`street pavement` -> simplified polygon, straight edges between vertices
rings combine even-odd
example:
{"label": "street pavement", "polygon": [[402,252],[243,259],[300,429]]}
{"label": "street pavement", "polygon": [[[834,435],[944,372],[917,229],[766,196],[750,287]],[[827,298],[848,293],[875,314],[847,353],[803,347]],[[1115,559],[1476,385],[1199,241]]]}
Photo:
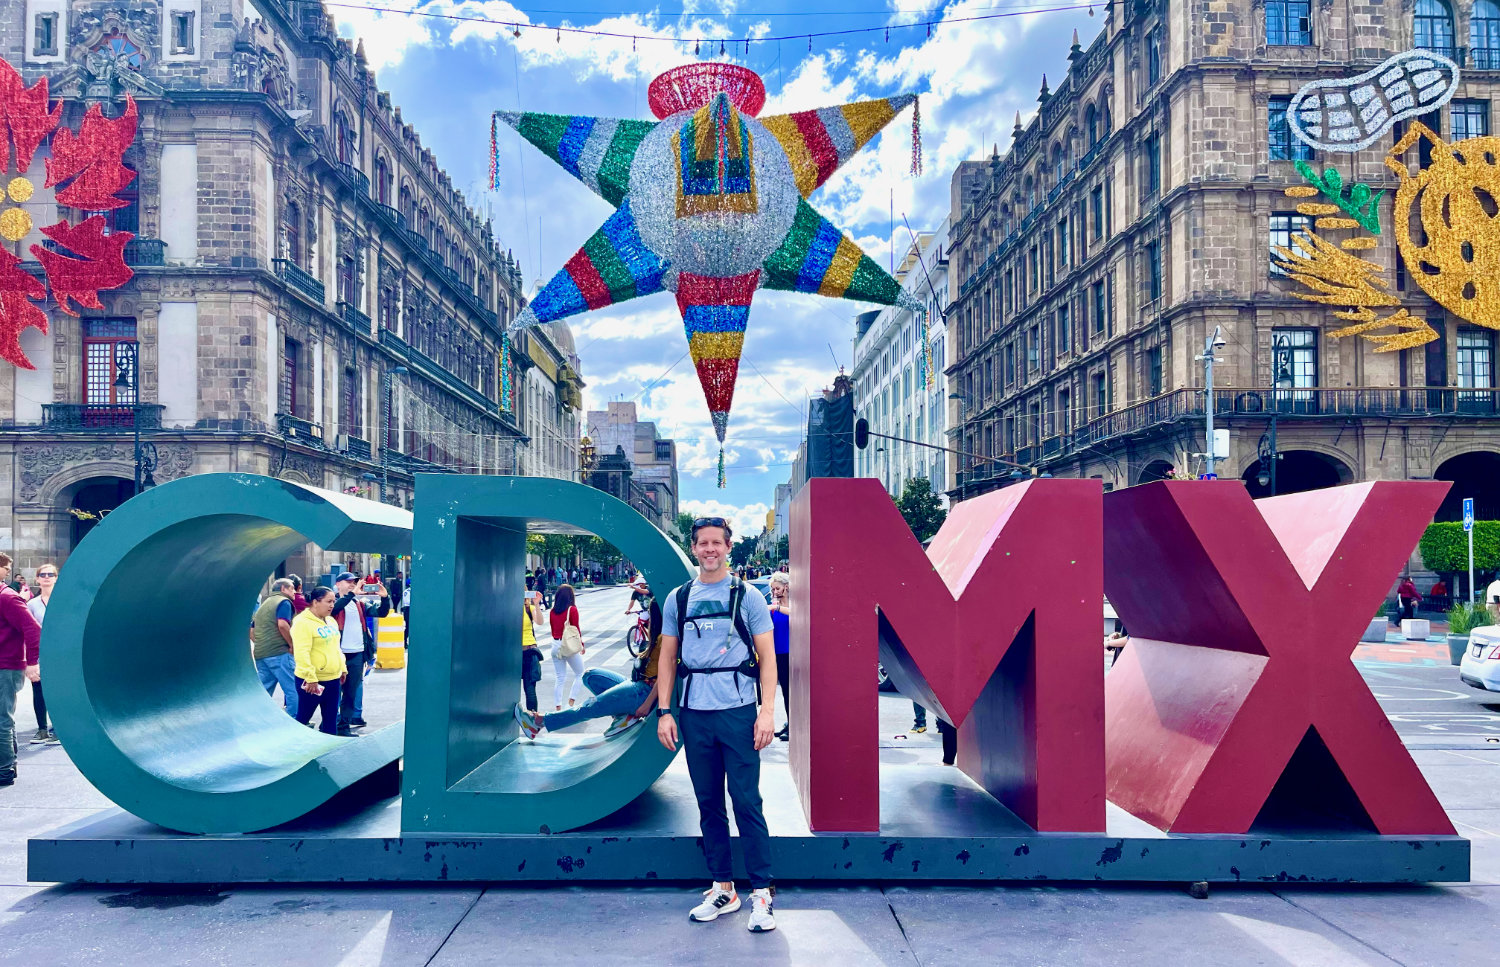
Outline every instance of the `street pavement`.
{"label": "street pavement", "polygon": [[[1497,962],[1491,930],[1500,917],[1500,740],[1500,699],[1459,684],[1456,669],[1425,653],[1382,652],[1361,646],[1353,658],[1461,832],[1473,840],[1473,883],[1402,888],[1215,887],[1207,899],[1194,899],[1179,886],[1018,885],[1001,887],[783,886],[778,892],[776,933],[751,936],[740,913],[708,925],[691,925],[685,916],[697,893],[679,888],[615,886],[537,888],[433,886],[387,888],[326,886],[130,889],[53,886],[25,881],[25,838],[111,806],[72,766],[63,747],[26,744],[35,728],[28,690],[17,702],[22,771],[17,786],[0,790],[0,964],[52,965],[376,965],[573,964],[612,965],[735,964],[882,965],[1014,964],[1021,965],[1476,965]],[[627,671],[625,591],[586,591],[578,599],[590,664]],[[911,703],[896,694],[880,697],[881,743],[940,759],[936,730],[910,735]],[[365,717],[376,728],[403,715],[405,671],[377,671],[366,684]],[[550,698],[552,667],[548,662],[538,692]],[[784,759],[787,745],[775,742],[764,755]],[[413,658],[421,661],[421,641],[413,641]]]}

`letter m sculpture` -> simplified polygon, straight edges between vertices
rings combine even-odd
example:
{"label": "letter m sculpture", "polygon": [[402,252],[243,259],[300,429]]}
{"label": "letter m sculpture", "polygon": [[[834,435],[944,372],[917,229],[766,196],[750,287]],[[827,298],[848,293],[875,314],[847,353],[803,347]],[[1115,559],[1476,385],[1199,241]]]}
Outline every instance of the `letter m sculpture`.
{"label": "letter m sculpture", "polygon": [[1104,829],[1103,748],[1101,485],[1093,480],[1032,481],[959,503],[925,553],[879,482],[871,479],[813,479],[798,496],[792,510],[793,606],[791,621],[791,763],[809,825],[817,831],[876,832],[880,828],[879,731],[875,665],[880,660],[901,692],[959,728],[959,767],[1034,830],[1099,832]]}

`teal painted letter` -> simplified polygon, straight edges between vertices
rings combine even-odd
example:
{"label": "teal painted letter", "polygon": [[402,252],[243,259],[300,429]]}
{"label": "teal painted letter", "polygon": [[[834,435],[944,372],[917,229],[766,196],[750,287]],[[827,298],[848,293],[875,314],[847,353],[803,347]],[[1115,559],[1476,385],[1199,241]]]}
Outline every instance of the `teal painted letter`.
{"label": "teal painted letter", "polygon": [[[520,739],[511,711],[521,694],[520,673],[524,548],[528,523],[587,531],[608,540],[640,568],[659,596],[692,577],[690,565],[677,546],[629,506],[593,488],[557,479],[419,474],[416,487],[411,660],[407,688],[408,751],[403,770],[402,829],[408,833],[460,834],[561,832],[601,819],[637,798],[663,773],[674,755],[659,745],[652,721],[614,738],[603,739],[604,719],[585,734],[543,734],[535,743]],[[618,630],[601,635],[584,626],[588,663]],[[550,663],[541,686],[550,689]],[[543,640],[544,655],[550,656],[550,640]]]}
{"label": "teal painted letter", "polygon": [[70,757],[87,779],[121,807],[151,822],[184,832],[221,833],[260,830],[300,817],[348,786],[398,760],[402,750],[401,723],[355,740],[323,735],[295,723],[261,687],[252,663],[247,632],[257,590],[278,564],[309,540],[325,549],[355,552],[409,553],[412,514],[383,504],[252,474],[207,474],[180,479],[135,496],[101,522],[68,559],[48,613],[42,645],[49,708]]}

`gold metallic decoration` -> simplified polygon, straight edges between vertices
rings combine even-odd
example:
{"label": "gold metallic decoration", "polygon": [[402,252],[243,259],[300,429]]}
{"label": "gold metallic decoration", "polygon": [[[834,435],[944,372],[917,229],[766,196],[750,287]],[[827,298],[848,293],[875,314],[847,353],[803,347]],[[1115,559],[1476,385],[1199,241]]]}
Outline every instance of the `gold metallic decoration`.
{"label": "gold metallic decoration", "polygon": [[21,208],[6,208],[0,215],[0,236],[9,241],[16,242],[22,240],[31,231],[33,223],[30,215]]}
{"label": "gold metallic decoration", "polygon": [[23,203],[29,200],[34,194],[34,186],[31,181],[24,177],[15,177],[6,185],[6,193],[13,202]]}
{"label": "gold metallic decoration", "polygon": [[[1476,137],[1449,145],[1425,125],[1416,121],[1385,158],[1387,167],[1401,179],[1394,205],[1395,239],[1412,279],[1438,303],[1461,318],[1487,328],[1500,329],[1500,228],[1495,221],[1500,209],[1500,137]],[[1431,161],[1414,175],[1401,158],[1412,145],[1425,136],[1432,146]],[[1426,242],[1420,245],[1410,234],[1411,213],[1415,205]]]}
{"label": "gold metallic decoration", "polygon": [[[1378,306],[1399,306],[1400,300],[1388,291],[1379,266],[1367,260],[1351,255],[1309,231],[1293,234],[1291,247],[1276,246],[1277,266],[1314,293],[1294,292],[1293,296],[1307,301],[1360,308]],[[1358,318],[1355,313],[1335,312],[1339,318]]]}
{"label": "gold metallic decoration", "polygon": [[1362,250],[1368,250],[1377,247],[1378,240],[1372,237],[1357,237],[1343,240],[1340,244],[1343,249],[1351,251]]}
{"label": "gold metallic decoration", "polygon": [[1296,210],[1301,214],[1309,216],[1321,216],[1330,215],[1340,210],[1338,206],[1330,204],[1304,202],[1296,206]]}
{"label": "gold metallic decoration", "polygon": [[[1338,337],[1360,335],[1377,344],[1376,353],[1392,352],[1422,345],[1437,338],[1437,334],[1427,321],[1411,317],[1406,309],[1402,308],[1390,316],[1383,319],[1377,319],[1371,309],[1360,310],[1366,321],[1330,332],[1331,336]],[[1397,332],[1382,334],[1372,334],[1376,329],[1395,328]]]}

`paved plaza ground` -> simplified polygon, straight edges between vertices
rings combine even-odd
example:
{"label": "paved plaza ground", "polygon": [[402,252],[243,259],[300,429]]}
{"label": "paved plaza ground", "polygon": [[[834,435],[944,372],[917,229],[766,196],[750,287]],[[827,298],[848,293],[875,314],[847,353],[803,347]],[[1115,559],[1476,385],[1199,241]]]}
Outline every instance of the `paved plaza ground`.
{"label": "paved plaza ground", "polygon": [[[691,925],[685,915],[697,896],[691,889],[623,885],[541,888],[433,886],[391,888],[341,887],[78,888],[26,882],[26,838],[112,806],[73,767],[63,747],[24,744],[34,727],[28,691],[20,696],[17,725],[23,741],[18,785],[0,791],[0,964],[51,965],[391,965],[554,964],[645,965],[687,964],[931,965],[966,964],[1069,965],[1479,965],[1499,962],[1493,929],[1500,920],[1500,699],[1464,687],[1435,645],[1393,643],[1357,649],[1355,659],[1461,833],[1473,841],[1472,883],[1403,888],[1214,888],[1206,900],[1193,899],[1180,885],[1143,886],[885,887],[810,888],[788,883],[779,888],[775,934],[750,935],[741,913],[715,924]],[[604,591],[582,595],[583,625],[590,634],[589,664],[623,669],[623,592]],[[881,699],[882,744],[939,760],[937,732],[909,736],[911,703],[891,694]],[[405,672],[377,672],[367,686],[365,716],[373,728],[400,720],[403,713]],[[550,665],[538,690],[547,702],[552,684]],[[784,761],[787,746],[776,742],[765,755]]]}

